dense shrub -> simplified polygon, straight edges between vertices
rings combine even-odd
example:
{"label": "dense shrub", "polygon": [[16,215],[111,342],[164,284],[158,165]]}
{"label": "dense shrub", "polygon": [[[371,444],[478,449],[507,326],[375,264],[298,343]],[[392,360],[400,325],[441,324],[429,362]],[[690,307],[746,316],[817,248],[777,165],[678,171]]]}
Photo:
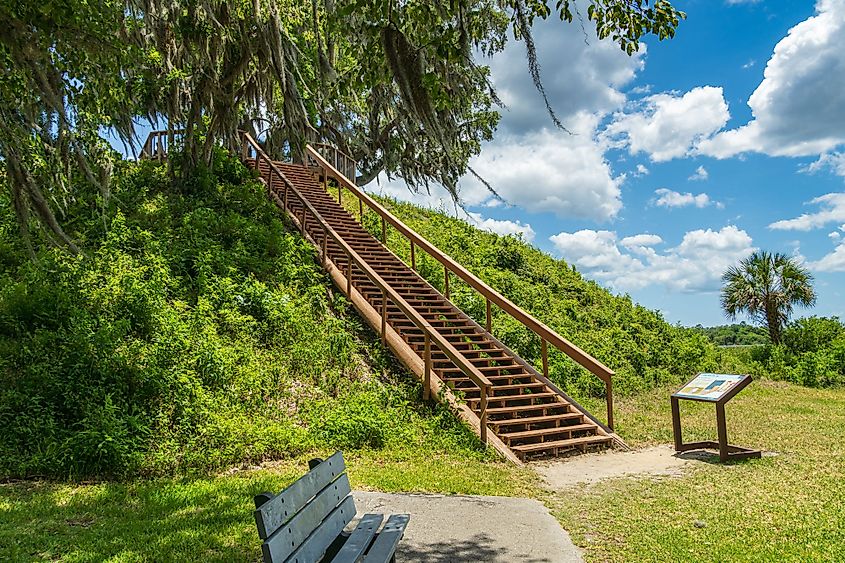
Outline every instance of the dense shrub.
{"label": "dense shrub", "polygon": [[[698,371],[711,370],[716,368],[716,349],[702,333],[669,324],[658,313],[635,304],[628,295],[614,295],[594,282],[586,280],[564,261],[555,259],[514,236],[501,236],[480,230],[462,220],[394,200],[382,199],[382,203],[407,224],[518,305],[530,312],[560,334],[615,370],[614,389],[621,394],[631,393],[669,383],[676,383]],[[604,383],[554,349],[550,354],[550,369],[553,379],[570,393],[581,396],[604,394]],[[539,339],[519,323],[494,307],[494,334],[534,365],[540,365],[541,345]],[[485,301],[471,288],[453,278],[450,287],[452,300],[483,325],[485,317]],[[443,267],[419,251],[417,258],[419,270],[435,287],[443,288]],[[393,250],[407,261],[410,257],[408,242],[392,231],[388,242]],[[367,227],[380,236],[381,227],[374,214],[369,214]]]}
{"label": "dense shrub", "polygon": [[[68,204],[63,223],[86,252],[77,258],[36,239],[36,261],[27,257],[8,201],[0,201],[0,436],[0,478],[39,475],[70,477],[173,473],[288,456],[317,447],[376,448],[426,433],[443,422],[439,408],[406,408],[387,397],[417,398],[419,389],[409,382],[386,383],[372,376],[372,358],[385,358],[377,344],[369,344],[356,316],[350,315],[315,262],[312,247],[287,229],[259,183],[236,161],[220,154],[213,170],[172,185],[164,168],[151,163],[125,164],[119,172],[108,207],[101,209],[82,200]],[[443,447],[480,451],[467,431],[458,429]]]}
{"label": "dense shrub", "polygon": [[768,345],[751,348],[746,351],[726,350],[721,351],[722,364],[733,366],[734,371],[767,376],[792,382],[809,387],[829,387],[845,385],[845,326],[835,317],[809,317],[795,320],[784,330],[782,344],[776,346]]}

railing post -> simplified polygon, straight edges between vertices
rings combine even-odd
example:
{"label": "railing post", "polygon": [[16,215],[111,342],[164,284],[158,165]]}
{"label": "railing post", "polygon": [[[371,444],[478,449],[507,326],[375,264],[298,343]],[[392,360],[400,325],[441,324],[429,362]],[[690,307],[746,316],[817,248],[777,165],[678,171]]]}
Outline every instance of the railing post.
{"label": "railing post", "polygon": [[487,386],[483,385],[479,387],[481,391],[480,418],[480,435],[482,443],[486,445],[488,444],[487,435],[487,405],[488,401],[487,392],[488,391]]}
{"label": "railing post", "polygon": [[543,371],[543,375],[547,378],[549,377],[548,360],[548,345],[546,340],[541,338],[541,348]]}
{"label": "railing post", "polygon": [[359,196],[359,223],[363,224],[363,213],[364,215],[363,206],[363,202],[361,198]]}
{"label": "railing post", "polygon": [[352,260],[351,255],[347,252],[346,257],[347,255],[347,287],[346,291],[347,293],[347,297],[351,300],[352,276]]}
{"label": "railing post", "polygon": [[431,351],[430,336],[428,332],[425,332],[424,341],[424,358],[425,370],[424,368],[423,397],[424,400],[429,400],[431,393]]}
{"label": "railing post", "polygon": [[410,239],[410,249],[411,265],[413,270],[417,269],[416,265],[415,244],[412,239],[411,241]]}
{"label": "railing post", "polygon": [[382,217],[381,221],[382,237],[382,241],[386,246],[386,222],[384,217]]}
{"label": "railing post", "polygon": [[386,345],[386,332],[387,310],[387,295],[386,290],[382,290],[382,296],[383,298],[381,310],[381,330],[382,344]]}
{"label": "railing post", "polygon": [[244,163],[247,160],[249,147],[246,138],[245,133],[241,133],[241,158]]}
{"label": "railing post", "polygon": [[324,269],[327,269],[329,260],[327,251],[328,239],[328,230],[324,227],[323,248],[323,263]]}
{"label": "railing post", "polygon": [[451,298],[450,297],[449,278],[449,271],[448,267],[444,263],[444,294],[447,299]]}
{"label": "railing post", "polygon": [[486,307],[486,328],[487,332],[492,334],[492,326],[491,303],[489,298],[485,297]]}
{"label": "railing post", "polygon": [[613,409],[612,386],[612,381],[607,379],[606,384],[606,392],[607,414],[608,426],[612,431],[614,428]]}
{"label": "railing post", "polygon": [[343,187],[342,183],[338,180],[338,203],[342,205],[342,191]]}

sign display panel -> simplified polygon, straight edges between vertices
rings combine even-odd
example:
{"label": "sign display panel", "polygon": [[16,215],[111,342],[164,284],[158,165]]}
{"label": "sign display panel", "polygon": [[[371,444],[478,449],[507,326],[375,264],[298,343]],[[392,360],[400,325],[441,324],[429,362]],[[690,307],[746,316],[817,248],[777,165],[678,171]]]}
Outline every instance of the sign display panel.
{"label": "sign display panel", "polygon": [[743,381],[747,376],[742,375],[724,374],[700,373],[675,394],[676,397],[711,401],[718,401],[729,391],[739,383]]}

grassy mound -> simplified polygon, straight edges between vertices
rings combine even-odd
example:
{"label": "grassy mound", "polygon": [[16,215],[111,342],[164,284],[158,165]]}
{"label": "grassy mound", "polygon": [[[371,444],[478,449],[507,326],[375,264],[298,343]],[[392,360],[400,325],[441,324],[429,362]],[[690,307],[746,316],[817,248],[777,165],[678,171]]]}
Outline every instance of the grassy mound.
{"label": "grassy mound", "polygon": [[241,164],[220,153],[212,173],[173,185],[162,167],[149,163],[122,165],[106,210],[95,205],[96,193],[69,203],[63,223],[85,252],[77,258],[36,239],[36,260],[27,257],[8,201],[0,201],[0,455],[0,478],[36,476],[73,477],[170,474],[285,457],[320,448],[372,448],[454,450],[469,456],[485,456],[476,440],[448,411],[419,402],[419,388],[399,371],[342,299],[333,293],[308,244],[288,230],[260,185]]}
{"label": "grassy mound", "polygon": [[[657,313],[634,303],[628,295],[614,295],[594,282],[585,279],[564,261],[556,259],[514,236],[501,236],[478,229],[463,220],[442,213],[387,199],[380,199],[382,203],[401,220],[508,298],[615,371],[614,390],[624,395],[680,381],[698,371],[716,369],[717,354],[715,348],[704,335],[693,330],[669,324]],[[550,370],[552,379],[570,393],[583,398],[603,394],[604,387],[601,381],[555,350],[550,350]],[[539,339],[517,322],[494,307],[493,333],[533,365],[540,365],[541,345]],[[450,286],[452,300],[483,325],[485,316],[485,301],[473,290],[453,277]],[[436,287],[443,289],[443,267],[426,255],[418,254],[417,261],[421,273]],[[407,241],[395,231],[389,234],[389,246],[410,264],[410,249]],[[374,212],[364,217],[368,228],[379,237],[381,227]]]}

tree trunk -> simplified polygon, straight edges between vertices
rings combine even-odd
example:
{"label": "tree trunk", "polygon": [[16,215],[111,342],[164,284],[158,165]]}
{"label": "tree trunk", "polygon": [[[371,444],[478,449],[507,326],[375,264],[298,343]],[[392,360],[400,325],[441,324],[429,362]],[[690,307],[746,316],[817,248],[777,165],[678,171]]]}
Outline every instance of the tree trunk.
{"label": "tree trunk", "polygon": [[766,317],[769,335],[772,344],[776,345],[780,344],[781,336],[781,330],[779,317],[776,308],[773,306],[768,305],[766,308]]}

